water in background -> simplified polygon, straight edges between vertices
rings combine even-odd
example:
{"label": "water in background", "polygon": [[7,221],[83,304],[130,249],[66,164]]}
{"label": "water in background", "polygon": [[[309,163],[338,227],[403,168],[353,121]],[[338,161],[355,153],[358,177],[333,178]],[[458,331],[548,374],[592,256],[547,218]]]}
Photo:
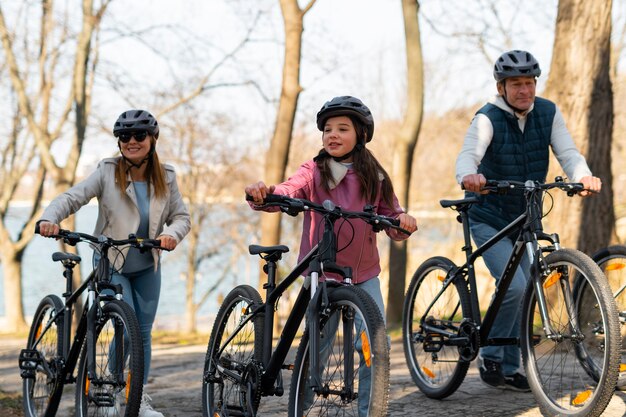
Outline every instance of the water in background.
{"label": "water in background", "polygon": [[[23,294],[24,312],[28,319],[33,315],[41,299],[49,293],[60,295],[65,291],[65,280],[62,275],[62,266],[51,259],[51,254],[59,250],[59,243],[55,240],[36,235],[25,251],[23,263]],[[185,284],[183,272],[185,268],[187,246],[184,240],[175,251],[162,254],[162,277],[161,296],[157,315],[156,328],[179,329],[182,325],[185,308]],[[236,261],[236,266],[233,270],[211,295],[198,312],[198,330],[209,331],[219,306],[218,298],[225,295],[235,285],[246,283],[255,286],[258,275],[258,259],[243,253]],[[213,286],[223,267],[220,262],[230,262],[231,252],[226,247],[223,252],[201,264],[197,277],[196,301],[209,288]],[[77,231],[92,233],[94,229],[98,210],[97,205],[89,205],[82,208],[76,215]],[[14,207],[9,210],[8,223],[9,228],[14,239],[30,209],[26,207]],[[86,242],[78,245],[82,260],[81,264],[84,277],[90,272],[93,252]],[[5,315],[4,308],[3,273],[0,267],[0,316]],[[209,238],[210,232],[204,235]]]}
{"label": "water in background", "polygon": [[[245,253],[241,253],[242,249],[234,244],[221,247],[220,253],[201,264],[196,279],[195,301],[199,300],[207,289],[214,285],[235,252],[235,265],[229,271],[224,279],[201,307],[198,313],[198,330],[209,332],[222,299],[235,285],[246,284],[256,287],[258,275],[258,258]],[[23,266],[23,283],[24,311],[28,320],[33,315],[41,299],[48,294],[60,294],[65,291],[65,280],[62,275],[62,265],[51,260],[52,253],[60,250],[57,241],[36,235],[25,251]],[[185,308],[185,283],[184,279],[185,259],[188,248],[185,241],[172,252],[162,254],[162,281],[160,302],[154,329],[178,330],[182,328]],[[451,255],[442,251],[450,246],[450,242],[462,236],[460,225],[448,217],[434,216],[430,219],[423,213],[417,214],[420,231],[411,237],[407,283],[416,267],[425,259],[436,254],[451,256],[460,251],[455,247]],[[97,211],[97,205],[86,205],[76,214],[77,231],[92,233],[95,226]],[[11,207],[7,223],[14,239],[28,213],[29,207]],[[288,224],[283,229],[283,235],[291,238],[284,238],[282,242],[293,248],[294,240],[299,240],[299,230],[301,218],[289,218]],[[83,276],[91,272],[92,251],[86,243],[78,244],[82,262]],[[294,249],[283,258],[282,267],[293,267],[297,259],[297,251]],[[386,257],[389,239],[382,232],[378,239],[381,256]],[[205,230],[201,238],[201,244],[208,244],[213,236],[218,236],[223,230]],[[0,318],[4,316],[3,273],[0,267]],[[246,236],[245,249],[249,243],[259,243],[254,236]],[[242,205],[241,210],[250,210],[247,206]]]}

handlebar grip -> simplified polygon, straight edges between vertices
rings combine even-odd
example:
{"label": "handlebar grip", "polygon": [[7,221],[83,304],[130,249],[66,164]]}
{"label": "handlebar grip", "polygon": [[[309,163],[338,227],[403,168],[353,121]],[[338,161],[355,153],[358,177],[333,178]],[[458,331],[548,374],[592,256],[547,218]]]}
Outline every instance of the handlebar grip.
{"label": "handlebar grip", "polygon": [[[277,203],[284,202],[287,197],[283,195],[275,194],[267,194],[263,202],[264,204],[273,203]],[[246,194],[246,201],[254,201],[253,197],[248,194]]]}
{"label": "handlebar grip", "polygon": [[37,222],[35,226],[35,230],[34,233],[36,234],[40,234],[40,229],[39,222]]}

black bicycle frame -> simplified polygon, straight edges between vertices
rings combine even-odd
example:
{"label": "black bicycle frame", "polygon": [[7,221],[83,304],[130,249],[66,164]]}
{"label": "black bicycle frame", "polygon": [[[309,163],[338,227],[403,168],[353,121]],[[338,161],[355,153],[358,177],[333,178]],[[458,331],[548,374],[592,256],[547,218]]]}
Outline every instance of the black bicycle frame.
{"label": "black bicycle frame", "polygon": [[[473,252],[470,234],[468,209],[473,202],[465,205],[458,209],[463,228],[464,242],[463,250],[466,254],[466,263],[454,270],[449,272],[444,284],[422,317],[421,321],[425,332],[442,333],[439,328],[429,325],[425,320],[434,304],[450,285],[458,279],[463,279],[465,283],[469,287],[471,304],[471,317],[475,325],[479,327],[480,346],[497,345],[512,345],[520,343],[518,338],[492,338],[488,337],[494,321],[517,269],[525,253],[529,254],[531,273],[531,280],[541,268],[542,251],[536,243],[540,240],[545,240],[552,244],[547,250],[559,249],[559,238],[557,234],[547,234],[543,232],[538,221],[541,217],[540,211],[533,202],[540,201],[540,192],[533,190],[527,198],[527,206],[526,211]],[[497,243],[513,234],[517,234],[510,257],[505,268],[496,284],[495,294],[482,319],[479,305],[474,264],[476,260]],[[548,318],[544,316],[547,309],[541,288],[538,288],[537,295],[544,323],[549,323]],[[454,338],[458,335],[447,332],[448,336]]]}
{"label": "black bicycle frame", "polygon": [[[88,357],[88,375],[91,379],[95,374],[95,331],[97,312],[100,300],[110,298],[111,296],[97,294],[96,285],[99,290],[110,289],[114,291],[116,295],[122,293],[122,286],[103,282],[97,279],[97,271],[107,271],[103,268],[92,270],[88,278],[73,292],[73,267],[77,264],[73,261],[63,262],[64,270],[63,275],[66,280],[66,291],[62,294],[65,300],[63,310],[56,313],[42,332],[43,337],[52,323],[56,321],[59,315],[63,314],[63,338],[61,355],[64,360],[64,384],[73,383],[74,379],[73,375],[85,337],[87,335]],[[92,300],[86,300],[83,307],[83,312],[78,324],[72,343],[70,344],[73,318],[73,306],[79,299],[86,289]],[[103,251],[104,255],[100,261],[105,263],[104,267],[109,268],[106,247]],[[36,340],[33,349],[40,341]]]}
{"label": "black bicycle frame", "polygon": [[[264,368],[261,381],[263,395],[283,395],[282,387],[277,388],[275,384],[302,321],[308,313],[307,320],[309,332],[309,346],[311,377],[311,389],[316,390],[321,388],[320,366],[319,359],[320,330],[319,326],[321,314],[328,302],[328,283],[324,281],[318,283],[318,277],[322,271],[337,273],[342,276],[345,283],[351,283],[352,271],[351,267],[342,267],[336,264],[336,243],[333,226],[338,217],[326,216],[324,233],[321,240],[296,266],[280,283],[276,285],[277,260],[267,259],[266,269],[268,278],[264,288],[266,292],[266,301],[241,322],[233,333],[224,343],[224,348],[248,322],[260,314],[264,314],[264,327],[262,361]],[[273,353],[273,331],[275,306],[282,295],[308,268],[310,272],[299,292],[292,310],[285,323]],[[345,381],[353,381],[353,368],[346,366]],[[351,349],[353,342],[349,336],[344,341],[344,349]]]}

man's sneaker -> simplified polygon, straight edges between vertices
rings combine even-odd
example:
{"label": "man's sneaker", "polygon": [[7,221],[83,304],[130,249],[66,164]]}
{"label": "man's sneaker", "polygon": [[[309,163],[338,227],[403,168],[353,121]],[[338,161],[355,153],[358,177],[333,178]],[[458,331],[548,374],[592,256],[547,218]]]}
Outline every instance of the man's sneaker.
{"label": "man's sneaker", "polygon": [[138,417],[164,417],[163,414],[153,409],[149,402],[153,400],[145,392],[142,396],[142,400],[140,406]]}
{"label": "man's sneaker", "polygon": [[501,388],[505,387],[505,379],[502,373],[501,364],[497,362],[486,359],[481,358],[482,362],[479,367],[480,377],[483,382],[484,383],[492,387]]}
{"label": "man's sneaker", "polygon": [[504,376],[505,389],[515,390],[513,391],[527,392],[531,391],[526,376],[519,373],[516,373],[510,376]]}

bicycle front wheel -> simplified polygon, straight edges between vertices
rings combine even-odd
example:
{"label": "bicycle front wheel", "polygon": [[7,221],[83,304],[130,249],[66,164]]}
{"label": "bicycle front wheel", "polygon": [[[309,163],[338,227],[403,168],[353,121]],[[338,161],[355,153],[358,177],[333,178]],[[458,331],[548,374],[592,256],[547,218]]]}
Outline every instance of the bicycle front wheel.
{"label": "bicycle front wheel", "polygon": [[[405,297],[403,312],[403,343],[406,362],[415,383],[424,394],[431,398],[442,399],[454,393],[465,378],[469,365],[468,360],[461,360],[460,347],[448,342],[450,335],[460,336],[463,319],[471,317],[470,296],[464,282],[450,283],[443,293],[436,297],[443,288],[449,272],[456,268],[452,261],[443,257],[435,257],[427,260],[417,269],[412,279]],[[468,345],[462,348],[468,357],[474,357],[478,348],[478,333],[467,334]],[[426,330],[425,325],[438,330],[438,333]]]}
{"label": "bicycle front wheel", "polygon": [[[389,388],[389,347],[383,320],[377,305],[367,293],[357,287],[350,286],[329,289],[328,294],[329,303],[323,314],[320,326],[320,352],[312,352],[319,355],[321,386],[313,390],[310,385],[310,373],[309,328],[305,330],[296,355],[290,391],[288,416],[299,417],[310,415],[368,416],[375,417],[386,416]],[[347,337],[354,342],[347,352],[344,341]]]}
{"label": "bicycle front wheel", "polygon": [[[577,250],[563,249],[549,254],[545,259],[546,270],[539,283],[535,282],[535,276],[530,280],[523,304],[521,339],[522,354],[529,384],[544,414],[552,416],[599,416],[609,403],[617,382],[620,348],[618,316],[613,297],[605,278],[596,264],[587,256]],[[539,300],[544,300],[546,307],[545,315],[547,322],[543,321]]]}
{"label": "bicycle front wheel", "polygon": [[620,321],[621,343],[621,353],[620,374],[617,385],[618,389],[622,390],[626,390],[626,246],[620,245],[615,245],[603,249],[594,254],[592,258],[598,265],[607,278],[610,287],[617,306]]}
{"label": "bicycle front wheel", "polygon": [[258,407],[261,393],[259,383],[261,369],[259,365],[262,361],[264,314],[253,315],[253,307],[262,306],[262,299],[256,289],[247,285],[242,285],[235,288],[228,294],[218,312],[212,331],[205,360],[202,391],[202,407],[204,417],[225,416],[254,416]]}
{"label": "bicycle front wheel", "polygon": [[64,304],[57,295],[47,295],[40,303],[34,315],[29,334],[26,351],[30,352],[29,356],[33,359],[32,363],[28,363],[30,370],[22,370],[23,382],[23,405],[25,417],[40,417],[46,415],[55,415],[58,407],[63,390],[64,371],[62,367],[63,341],[64,327],[63,316]]}
{"label": "bicycle front wheel", "polygon": [[88,375],[89,344],[86,338],[83,345],[77,374],[76,397],[76,417],[113,416],[137,417],[143,389],[144,367],[143,345],[138,323],[134,312],[128,304],[122,301],[114,300],[105,303],[102,307],[102,314],[97,320],[94,348],[95,352],[94,375]]}

